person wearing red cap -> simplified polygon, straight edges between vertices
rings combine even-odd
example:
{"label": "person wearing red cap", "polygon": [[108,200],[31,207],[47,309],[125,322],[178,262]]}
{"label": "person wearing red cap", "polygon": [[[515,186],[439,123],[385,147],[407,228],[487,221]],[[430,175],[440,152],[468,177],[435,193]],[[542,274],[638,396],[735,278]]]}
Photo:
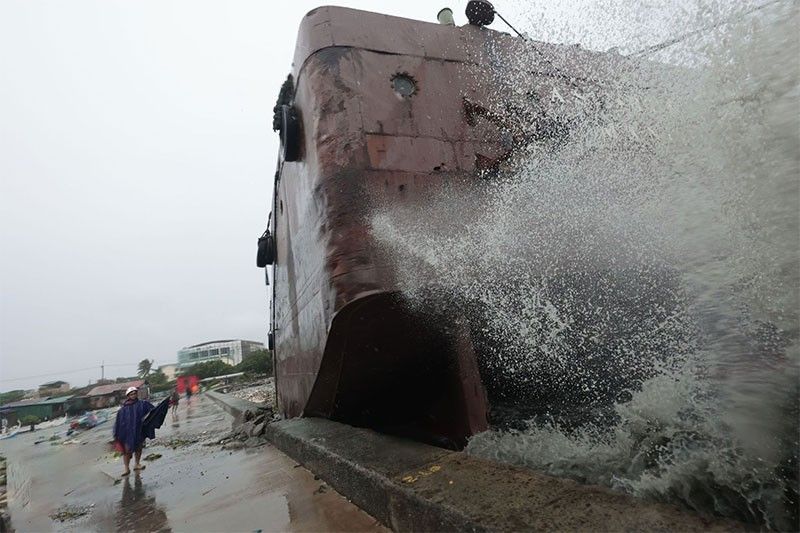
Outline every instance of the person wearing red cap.
{"label": "person wearing red cap", "polygon": [[122,475],[126,476],[130,474],[130,458],[135,455],[135,463],[134,470],[143,470],[144,466],[140,462],[145,435],[142,429],[142,421],[147,413],[151,411],[154,407],[150,402],[138,399],[138,389],[134,387],[129,387],[126,392],[126,399],[116,416],[114,431],[115,446],[122,452],[125,469]]}

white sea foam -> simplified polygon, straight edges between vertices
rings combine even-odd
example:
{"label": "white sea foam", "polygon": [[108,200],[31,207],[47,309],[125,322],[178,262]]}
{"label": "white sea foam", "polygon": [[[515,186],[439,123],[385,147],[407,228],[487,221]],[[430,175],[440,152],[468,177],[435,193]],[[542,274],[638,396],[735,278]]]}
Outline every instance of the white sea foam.
{"label": "white sea foam", "polygon": [[[755,4],[731,6],[726,3],[679,4],[681,17],[662,7],[658,38],[649,41],[641,34],[617,45],[628,52],[681,33],[681,27],[710,27],[655,55],[661,65],[626,69],[603,85],[603,108],[585,110],[562,145],[531,145],[509,175],[468,187],[460,184],[412,209],[384,208],[372,218],[373,231],[401,266],[405,294],[413,306],[462,306],[482,350],[481,370],[510,396],[530,402],[526,418],[473,437],[468,452],[618,489],[780,529],[797,527],[798,382],[800,375],[800,117],[798,3],[785,0],[748,14]],[[609,2],[608,13],[621,18],[631,10]],[[652,20],[639,12],[631,26]]]}

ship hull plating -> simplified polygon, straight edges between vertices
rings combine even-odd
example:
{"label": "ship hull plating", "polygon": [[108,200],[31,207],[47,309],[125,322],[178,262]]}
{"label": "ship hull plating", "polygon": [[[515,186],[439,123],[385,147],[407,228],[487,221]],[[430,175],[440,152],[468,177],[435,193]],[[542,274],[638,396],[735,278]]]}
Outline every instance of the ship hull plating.
{"label": "ship hull plating", "polygon": [[[521,40],[483,28],[443,26],[342,8],[326,7],[309,12],[301,24],[292,73],[294,82],[287,102],[297,119],[296,138],[282,138],[284,143],[297,143],[285,151],[277,172],[271,232],[275,237],[272,318],[278,403],[284,416],[321,416],[410,436],[451,447],[462,447],[468,437],[487,428],[488,405],[468,327],[455,309],[425,313],[403,301],[399,280],[402,260],[388,256],[370,232],[371,217],[384,206],[412,206],[445,187],[457,188],[485,178],[507,163],[525,134],[509,124],[504,94],[511,94],[507,71],[524,46]],[[543,62],[540,76],[527,97],[542,99],[560,89],[564,95],[580,76],[565,70],[555,73]]]}

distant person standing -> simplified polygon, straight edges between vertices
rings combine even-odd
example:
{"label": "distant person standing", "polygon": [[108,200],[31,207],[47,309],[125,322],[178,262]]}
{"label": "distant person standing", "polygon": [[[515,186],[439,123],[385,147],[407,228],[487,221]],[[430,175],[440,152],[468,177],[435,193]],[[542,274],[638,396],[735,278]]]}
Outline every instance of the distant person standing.
{"label": "distant person standing", "polygon": [[173,420],[177,416],[177,412],[180,399],[180,395],[177,390],[177,388],[174,388],[170,396],[170,403]]}
{"label": "distant person standing", "polygon": [[130,458],[135,455],[135,463],[134,470],[143,470],[144,466],[140,464],[142,449],[144,445],[145,437],[142,427],[142,421],[147,413],[155,407],[150,402],[138,399],[138,389],[130,386],[126,391],[126,398],[121,408],[117,413],[114,428],[114,439],[117,446],[123,454],[123,458],[125,469],[122,475],[126,476],[130,474]]}

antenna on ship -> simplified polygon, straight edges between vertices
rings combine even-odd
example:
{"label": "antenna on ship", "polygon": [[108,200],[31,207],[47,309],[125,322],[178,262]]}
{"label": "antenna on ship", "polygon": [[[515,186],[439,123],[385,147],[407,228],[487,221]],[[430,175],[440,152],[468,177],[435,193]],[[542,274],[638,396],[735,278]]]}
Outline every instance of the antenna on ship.
{"label": "antenna on ship", "polygon": [[524,40],[528,39],[512,26],[494,7],[488,0],[470,0],[467,5],[466,10],[466,15],[470,24],[477,26],[486,26],[490,24],[494,21],[495,14],[513,31]]}

